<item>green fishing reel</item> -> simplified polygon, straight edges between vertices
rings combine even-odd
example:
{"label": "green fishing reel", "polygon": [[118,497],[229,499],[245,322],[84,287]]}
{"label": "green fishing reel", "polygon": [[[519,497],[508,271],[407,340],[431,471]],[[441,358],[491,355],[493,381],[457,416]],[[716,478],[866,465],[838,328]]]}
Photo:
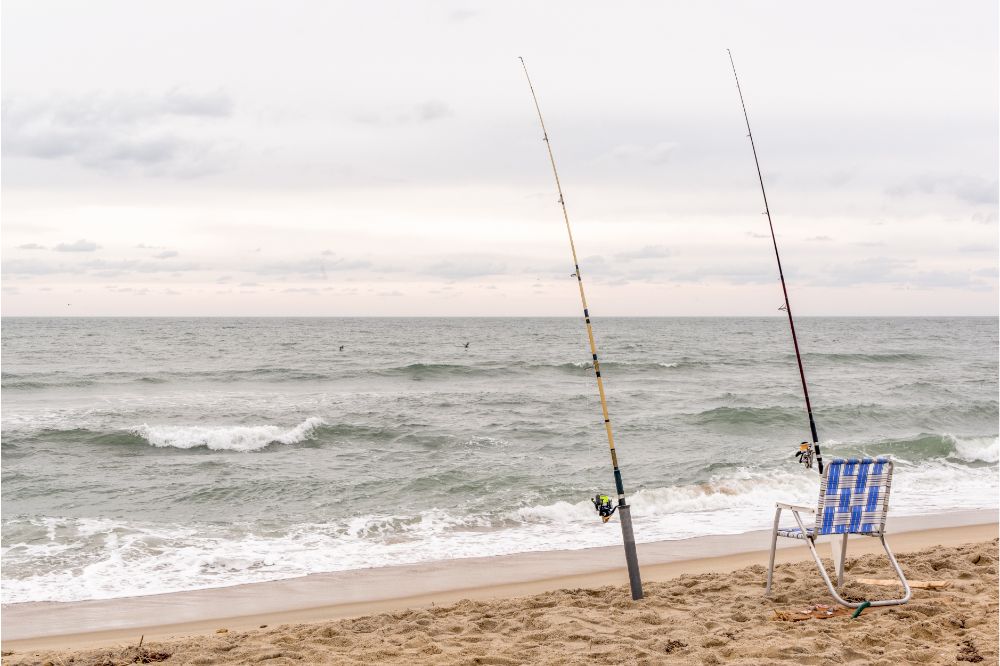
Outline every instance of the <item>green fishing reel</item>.
{"label": "green fishing reel", "polygon": [[606,495],[596,495],[592,500],[596,510],[604,523],[608,522],[617,508],[617,505],[613,505],[611,497]]}

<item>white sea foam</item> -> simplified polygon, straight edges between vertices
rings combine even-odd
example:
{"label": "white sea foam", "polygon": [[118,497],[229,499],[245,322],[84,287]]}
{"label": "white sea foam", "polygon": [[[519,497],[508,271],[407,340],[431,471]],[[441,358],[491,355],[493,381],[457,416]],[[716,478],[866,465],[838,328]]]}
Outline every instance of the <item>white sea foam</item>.
{"label": "white sea foam", "polygon": [[153,446],[187,449],[198,447],[206,447],[213,450],[228,450],[244,452],[259,450],[273,443],[292,444],[308,439],[316,428],[325,422],[321,419],[314,416],[289,429],[271,425],[249,426],[199,426],[143,425],[130,429],[130,432],[140,436]]}
{"label": "white sea foam", "polygon": [[[600,524],[588,499],[576,503],[563,501],[484,514],[464,514],[445,509],[433,509],[409,515],[360,515],[341,522],[291,524],[277,531],[252,524],[167,524],[120,522],[104,519],[15,519],[13,527],[20,530],[26,522],[38,528],[38,537],[2,549],[5,568],[3,602],[110,598],[230,585],[327,572],[449,559],[619,544],[620,532],[611,525]],[[770,527],[775,500],[812,505],[818,497],[818,476],[796,468],[766,471],[741,469],[699,484],[642,489],[630,496],[638,542],[744,532]],[[902,516],[994,507],[998,486],[995,467],[974,467],[947,461],[898,463],[891,499],[892,515]]]}
{"label": "white sea foam", "polygon": [[963,460],[971,462],[981,462],[996,463],[1000,458],[1000,437],[959,437],[951,435],[945,435],[946,439],[950,440],[954,446],[957,457]]}

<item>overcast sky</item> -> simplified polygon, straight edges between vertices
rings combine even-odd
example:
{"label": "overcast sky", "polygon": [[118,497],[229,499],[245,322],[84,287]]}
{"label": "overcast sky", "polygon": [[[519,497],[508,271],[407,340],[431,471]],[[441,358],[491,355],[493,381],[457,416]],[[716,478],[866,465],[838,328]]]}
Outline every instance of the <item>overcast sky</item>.
{"label": "overcast sky", "polygon": [[732,49],[743,85],[793,301],[799,314],[996,314],[998,246],[998,21],[996,0],[953,2],[504,2],[62,2],[7,0],[2,16],[3,222],[3,315],[577,315],[579,307],[566,235],[534,108],[517,56],[525,57],[542,105],[564,187],[592,312],[599,315],[775,315],[782,299],[756,175],[726,48]]}

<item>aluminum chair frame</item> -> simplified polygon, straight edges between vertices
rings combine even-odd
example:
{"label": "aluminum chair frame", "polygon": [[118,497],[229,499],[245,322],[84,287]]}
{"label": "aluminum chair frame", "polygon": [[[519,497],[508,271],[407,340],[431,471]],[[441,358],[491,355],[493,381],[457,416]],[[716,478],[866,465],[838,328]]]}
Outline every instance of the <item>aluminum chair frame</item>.
{"label": "aluminum chair frame", "polygon": [[[844,567],[849,533],[879,538],[890,563],[903,587],[904,596],[896,599],[869,601],[870,606],[900,605],[909,602],[912,592],[903,572],[885,539],[885,525],[888,512],[888,503],[893,467],[892,460],[885,458],[867,459],[834,459],[827,465],[821,480],[820,494],[817,509],[785,503],[776,503],[776,508],[771,539],[771,546],[765,596],[769,596],[772,587],[775,556],[778,536],[800,539],[805,541],[830,593],[839,604],[852,608],[858,608],[863,602],[851,602],[844,599],[835,589],[844,585]],[[876,512],[878,520],[860,525],[852,522],[847,525],[824,525],[824,509],[829,507],[826,497],[831,471],[845,465],[878,464],[886,465],[884,490],[879,507]],[[837,566],[837,587],[833,585],[815,546],[816,539],[827,534],[833,537],[841,536],[840,557]],[[779,525],[782,510],[790,510],[799,530],[782,530]],[[803,513],[816,515],[815,526],[810,529],[806,528],[801,517]],[[826,511],[828,521],[833,512]]]}

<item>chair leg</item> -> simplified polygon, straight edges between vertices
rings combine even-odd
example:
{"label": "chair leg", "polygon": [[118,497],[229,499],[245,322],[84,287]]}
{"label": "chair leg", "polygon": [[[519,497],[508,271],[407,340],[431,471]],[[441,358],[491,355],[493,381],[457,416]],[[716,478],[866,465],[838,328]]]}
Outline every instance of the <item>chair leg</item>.
{"label": "chair leg", "polygon": [[842,536],[842,542],[840,548],[840,552],[837,570],[837,582],[838,588],[842,588],[844,584],[844,571],[847,548],[848,534],[845,532]]}
{"label": "chair leg", "polygon": [[[827,586],[830,593],[838,603],[846,607],[857,608],[861,604],[849,602],[841,597],[833,585],[825,568],[816,550],[813,539],[807,538],[806,542],[818,567],[822,577]],[[876,605],[874,602],[872,605]]]}
{"label": "chair leg", "polygon": [[771,545],[766,585],[765,596],[769,596],[772,584],[777,540],[781,510],[781,506],[776,508],[771,538]]}
{"label": "chair leg", "polygon": [[911,597],[912,592],[910,587],[901,568],[896,560],[887,543],[884,535],[880,535],[880,539],[889,561],[902,585],[904,590],[904,597],[897,599],[875,601],[871,602],[871,606],[878,606],[899,605],[907,603]]}

